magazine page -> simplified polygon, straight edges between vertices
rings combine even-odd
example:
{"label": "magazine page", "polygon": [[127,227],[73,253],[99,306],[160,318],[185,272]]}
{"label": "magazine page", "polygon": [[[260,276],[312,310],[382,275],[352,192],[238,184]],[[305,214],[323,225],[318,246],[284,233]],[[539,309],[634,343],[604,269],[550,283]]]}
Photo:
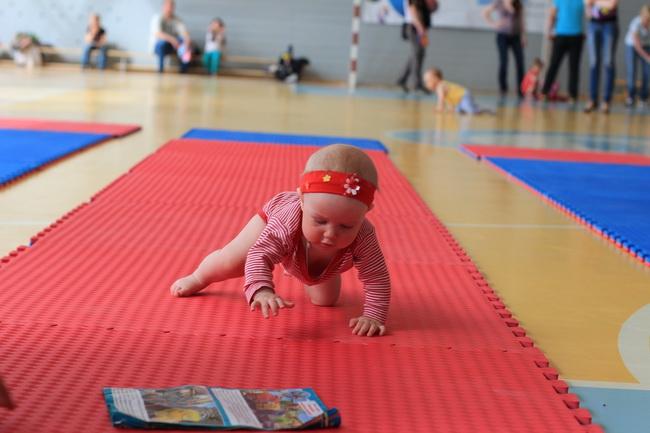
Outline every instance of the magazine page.
{"label": "magazine page", "polygon": [[274,390],[241,390],[215,387],[210,389],[223,412],[226,423],[236,427],[251,428],[269,430],[292,429],[303,428],[317,422],[324,421],[326,408],[311,389],[305,388]]}
{"label": "magazine page", "polygon": [[[155,426],[167,424],[171,426],[175,425],[218,428],[225,427],[222,417],[207,387],[190,385],[173,388],[163,389],[144,389],[110,388],[105,391],[111,412],[115,411],[127,417],[112,417],[115,424],[137,427],[142,425]],[[109,397],[113,398],[109,402]]]}

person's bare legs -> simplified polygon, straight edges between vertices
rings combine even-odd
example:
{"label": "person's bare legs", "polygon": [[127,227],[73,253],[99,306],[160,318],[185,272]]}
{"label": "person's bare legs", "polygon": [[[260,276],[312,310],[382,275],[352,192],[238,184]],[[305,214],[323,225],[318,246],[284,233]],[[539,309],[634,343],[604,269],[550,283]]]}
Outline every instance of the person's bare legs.
{"label": "person's bare legs", "polygon": [[206,256],[193,273],[174,282],[170,288],[171,294],[178,297],[190,296],[202,290],[212,283],[243,276],[246,257],[249,250],[256,241],[266,225],[264,221],[259,215],[255,215],[234,239],[221,249],[215,251]]}
{"label": "person's bare legs", "polygon": [[319,284],[311,286],[304,286],[313,304],[319,306],[331,306],[335,305],[339,298],[341,286],[341,278],[340,273],[328,280]]}

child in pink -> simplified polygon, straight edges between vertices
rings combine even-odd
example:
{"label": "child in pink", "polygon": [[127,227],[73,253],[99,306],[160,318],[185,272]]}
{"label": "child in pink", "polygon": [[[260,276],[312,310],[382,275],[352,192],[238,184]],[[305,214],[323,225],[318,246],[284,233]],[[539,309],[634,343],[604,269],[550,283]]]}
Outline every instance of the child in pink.
{"label": "child in pink", "polygon": [[368,155],[355,147],[344,145],[331,145],[318,150],[308,160],[297,192],[282,192],[273,197],[230,243],[207,256],[193,273],[176,281],[171,287],[173,296],[189,296],[203,289],[212,283],[245,275],[244,293],[252,311],[259,308],[266,319],[285,308],[292,308],[294,304],[277,293],[272,278],[274,266],[281,263],[286,272],[302,281],[313,304],[320,306],[332,306],[338,301],[341,285],[341,273],[355,266],[366,293],[362,314],[349,320],[353,334],[371,336],[384,334],[390,298],[390,278],[373,226],[364,216],[373,208],[373,198],[378,182],[376,169]]}

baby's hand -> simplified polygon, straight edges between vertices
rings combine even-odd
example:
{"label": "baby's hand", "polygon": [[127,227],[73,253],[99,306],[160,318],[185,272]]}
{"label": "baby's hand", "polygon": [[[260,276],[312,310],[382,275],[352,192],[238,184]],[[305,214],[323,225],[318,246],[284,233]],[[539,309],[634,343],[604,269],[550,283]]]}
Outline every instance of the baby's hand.
{"label": "baby's hand", "polygon": [[349,327],[353,328],[352,333],[361,336],[366,335],[370,337],[376,334],[380,336],[384,335],[386,330],[385,325],[382,325],[379,321],[363,316],[361,316],[356,318],[352,318],[349,323]]}
{"label": "baby's hand", "polygon": [[8,391],[5,387],[3,383],[1,377],[0,379],[0,407],[5,407],[9,409],[13,409],[14,407],[13,403],[11,399]]}
{"label": "baby's hand", "polygon": [[292,301],[284,300],[271,289],[265,288],[257,291],[254,296],[250,308],[251,311],[255,311],[258,306],[259,306],[263,316],[268,319],[270,309],[274,316],[277,316],[279,309],[288,308],[293,308],[294,304]]}

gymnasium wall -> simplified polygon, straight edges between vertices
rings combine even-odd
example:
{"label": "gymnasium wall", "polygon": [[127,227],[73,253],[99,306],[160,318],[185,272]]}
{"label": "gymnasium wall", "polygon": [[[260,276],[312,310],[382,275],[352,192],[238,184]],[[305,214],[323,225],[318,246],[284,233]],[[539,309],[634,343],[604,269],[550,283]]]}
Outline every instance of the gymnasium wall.
{"label": "gymnasium wall", "polygon": [[[352,7],[352,0],[177,0],[177,13],[187,24],[193,38],[202,44],[205,28],[212,17],[221,16],[228,26],[229,52],[233,54],[274,58],[292,42],[297,54],[307,56],[311,61],[310,74],[316,78],[327,80],[345,80],[347,75]],[[81,46],[88,13],[92,11],[100,12],[111,42],[120,48],[135,51],[149,51],[149,23],[152,15],[160,9],[161,0],[6,0],[2,0],[3,6],[0,10],[0,42],[7,44],[16,31],[25,30],[33,31],[45,42],[60,46]],[[449,78],[477,89],[495,89],[496,83],[497,58],[494,32],[434,28],[425,63],[441,67]],[[368,84],[391,84],[395,82],[408,55],[408,45],[400,39],[398,27],[364,24],[361,29],[359,61],[359,81]],[[622,41],[630,19],[637,13],[644,0],[627,0],[621,2],[621,33],[617,55],[618,77],[624,78]],[[530,35],[527,51],[527,63],[541,52],[541,35]],[[587,56],[585,45],[581,83],[584,91],[588,81]],[[561,71],[561,77],[565,78],[567,72]]]}

